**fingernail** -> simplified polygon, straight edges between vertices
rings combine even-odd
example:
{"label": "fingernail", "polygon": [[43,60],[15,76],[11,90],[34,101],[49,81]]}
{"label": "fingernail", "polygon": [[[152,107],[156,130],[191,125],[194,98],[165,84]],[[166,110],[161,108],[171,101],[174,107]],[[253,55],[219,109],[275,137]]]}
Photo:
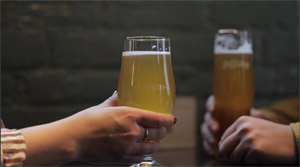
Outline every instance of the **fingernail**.
{"label": "fingernail", "polygon": [[112,95],[112,96],[116,96],[118,93],[118,91],[116,89],[113,94]]}
{"label": "fingernail", "polygon": [[177,120],[176,116],[175,118],[174,116],[174,124],[176,124]]}

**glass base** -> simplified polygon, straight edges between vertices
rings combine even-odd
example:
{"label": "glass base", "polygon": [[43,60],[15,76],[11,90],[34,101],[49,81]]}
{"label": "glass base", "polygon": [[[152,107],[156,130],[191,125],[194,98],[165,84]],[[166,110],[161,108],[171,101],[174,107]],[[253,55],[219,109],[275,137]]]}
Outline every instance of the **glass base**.
{"label": "glass base", "polygon": [[156,162],[152,157],[151,155],[149,156],[150,155],[146,155],[143,160],[142,162],[135,164],[134,164],[129,167],[161,167],[161,165]]}

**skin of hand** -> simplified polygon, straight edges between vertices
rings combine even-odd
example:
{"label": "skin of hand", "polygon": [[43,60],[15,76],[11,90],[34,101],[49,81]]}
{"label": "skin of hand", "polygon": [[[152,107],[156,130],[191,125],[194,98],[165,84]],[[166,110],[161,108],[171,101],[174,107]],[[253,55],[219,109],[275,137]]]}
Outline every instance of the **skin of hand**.
{"label": "skin of hand", "polygon": [[297,163],[297,151],[295,145],[293,134],[291,127],[287,125],[278,124],[273,122],[261,119],[248,116],[242,116],[229,127],[224,133],[219,143],[219,148],[220,154],[224,156],[233,163],[242,164],[262,165],[263,164],[289,165]]}
{"label": "skin of hand", "polygon": [[[166,127],[172,126],[175,122],[175,117],[170,114],[162,114],[134,108],[121,106],[117,106],[118,100],[117,95],[115,94],[101,104],[87,109],[64,119],[52,123],[21,129],[23,135],[27,146],[26,153],[27,157],[23,165],[52,165],[59,164],[70,161],[86,161],[92,163],[114,162],[131,163],[139,162],[143,159],[143,155],[147,154],[151,154],[155,152],[159,149],[159,141],[166,136]],[[149,134],[147,138],[148,142],[141,142],[145,135],[145,127],[147,127]]]}
{"label": "skin of hand", "polygon": [[[204,117],[204,121],[201,126],[201,133],[203,137],[203,145],[206,152],[211,156],[216,156],[218,152],[218,137],[220,129],[218,121],[213,117],[215,103],[215,99],[213,95],[210,95],[206,103],[206,108],[207,110]],[[250,112],[250,115],[255,117],[262,118],[264,117],[262,113],[258,110],[254,108],[252,108]]]}

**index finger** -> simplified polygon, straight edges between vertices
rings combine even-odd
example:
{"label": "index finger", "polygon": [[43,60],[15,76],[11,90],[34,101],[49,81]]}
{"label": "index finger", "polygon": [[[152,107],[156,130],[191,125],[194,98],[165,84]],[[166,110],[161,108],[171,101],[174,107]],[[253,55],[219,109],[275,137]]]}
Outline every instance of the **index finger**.
{"label": "index finger", "polygon": [[142,126],[155,128],[164,127],[169,127],[175,124],[175,122],[176,118],[173,115],[169,114],[163,114],[149,111],[145,110],[141,110],[143,111],[138,113],[140,114],[137,117],[137,123]]}
{"label": "index finger", "polygon": [[214,95],[210,95],[206,103],[206,109],[209,111],[207,112],[213,113],[215,106],[215,100]]}

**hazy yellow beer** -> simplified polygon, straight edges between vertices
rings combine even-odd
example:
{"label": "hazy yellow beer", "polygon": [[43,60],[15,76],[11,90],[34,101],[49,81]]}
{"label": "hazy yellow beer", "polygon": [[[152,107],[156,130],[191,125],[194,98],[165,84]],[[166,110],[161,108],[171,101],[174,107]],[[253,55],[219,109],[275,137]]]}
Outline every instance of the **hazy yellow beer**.
{"label": "hazy yellow beer", "polygon": [[129,106],[148,110],[161,113],[172,113],[174,107],[175,97],[175,87],[173,74],[171,62],[171,57],[170,52],[148,51],[128,51],[124,52],[123,51],[121,68],[118,87],[119,105]]}
{"label": "hazy yellow beer", "polygon": [[[122,61],[119,79],[118,90],[119,106],[128,106],[161,113],[169,114],[173,112],[176,94],[175,89],[175,85],[171,61],[171,54],[170,39],[168,38],[156,36],[138,36],[134,37],[127,37],[124,44],[124,51],[122,55]],[[138,167],[147,166],[156,167],[160,166],[152,157],[151,155],[145,155],[143,161],[137,164],[131,166]]]}
{"label": "hazy yellow beer", "polygon": [[250,40],[246,31],[227,30],[222,33],[222,31],[217,34],[216,36],[214,54],[215,52],[214,63],[214,78],[213,93],[215,97],[215,110],[214,115],[220,124],[220,137],[227,128],[239,117],[243,115],[249,115],[250,110],[253,102],[254,96],[253,74],[252,51],[252,45]]}

